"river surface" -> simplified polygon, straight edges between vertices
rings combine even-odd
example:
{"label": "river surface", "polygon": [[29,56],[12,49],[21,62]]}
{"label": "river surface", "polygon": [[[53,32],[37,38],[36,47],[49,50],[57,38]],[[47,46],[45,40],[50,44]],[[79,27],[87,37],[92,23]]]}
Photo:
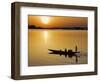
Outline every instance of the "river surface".
{"label": "river surface", "polygon": [[87,30],[43,30],[29,29],[28,32],[28,66],[39,66],[56,65],[65,65],[76,64],[75,60],[75,57],[69,58],[64,58],[66,57],[62,55],[62,56],[55,54],[49,54],[49,50],[48,49],[60,50],[60,49],[64,51],[66,47],[67,51],[69,49],[73,49],[71,50],[75,51],[75,47],[77,44],[78,50],[79,52],[80,50],[80,57],[78,58],[78,62],[77,64],[85,64],[89,63],[87,62],[88,57],[87,50],[88,52],[87,47],[88,47],[87,40],[88,36],[87,34]]}

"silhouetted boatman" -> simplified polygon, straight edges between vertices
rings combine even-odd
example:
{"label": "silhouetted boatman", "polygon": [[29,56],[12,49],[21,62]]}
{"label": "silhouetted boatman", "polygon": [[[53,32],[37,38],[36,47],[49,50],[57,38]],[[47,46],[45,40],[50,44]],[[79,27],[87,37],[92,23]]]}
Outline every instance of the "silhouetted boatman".
{"label": "silhouetted boatman", "polygon": [[[78,55],[76,52],[76,63],[78,63]],[[75,51],[77,52],[77,46],[76,44]]]}

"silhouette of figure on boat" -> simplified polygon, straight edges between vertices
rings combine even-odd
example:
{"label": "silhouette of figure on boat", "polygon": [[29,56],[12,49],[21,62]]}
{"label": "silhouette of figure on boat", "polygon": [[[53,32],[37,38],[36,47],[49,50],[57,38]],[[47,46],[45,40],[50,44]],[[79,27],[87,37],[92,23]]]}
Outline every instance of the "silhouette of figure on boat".
{"label": "silhouette of figure on boat", "polygon": [[54,54],[62,56],[62,55],[66,57],[64,58],[68,57],[69,58],[76,57],[76,63],[78,63],[78,57],[80,57],[80,54],[77,54],[81,52],[77,51],[77,44],[75,47],[75,51],[71,50],[73,49],[68,49],[67,51],[66,47],[64,51],[60,50],[62,49],[58,50],[48,49],[50,51],[49,54]]}

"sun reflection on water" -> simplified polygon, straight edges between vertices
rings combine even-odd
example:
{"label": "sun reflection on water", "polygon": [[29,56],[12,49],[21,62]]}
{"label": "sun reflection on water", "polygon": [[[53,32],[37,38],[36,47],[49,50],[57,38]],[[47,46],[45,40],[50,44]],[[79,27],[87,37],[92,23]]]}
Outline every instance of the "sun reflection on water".
{"label": "sun reflection on water", "polygon": [[46,31],[44,31],[44,38],[45,42],[47,42],[48,36],[48,32]]}

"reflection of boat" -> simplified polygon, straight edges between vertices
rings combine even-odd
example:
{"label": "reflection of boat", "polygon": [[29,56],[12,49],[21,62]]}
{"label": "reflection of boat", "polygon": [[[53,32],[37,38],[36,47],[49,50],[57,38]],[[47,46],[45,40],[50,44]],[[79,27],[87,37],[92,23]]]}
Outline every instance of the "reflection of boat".
{"label": "reflection of boat", "polygon": [[61,55],[59,56],[64,55],[66,57],[72,58],[73,56],[76,57],[76,63],[78,63],[78,57],[80,57],[80,54],[77,54],[81,52],[77,51],[77,47],[76,45],[75,50],[74,52],[72,49],[67,50],[65,47],[65,51],[59,50],[47,49],[51,52],[48,53],[51,54]]}

